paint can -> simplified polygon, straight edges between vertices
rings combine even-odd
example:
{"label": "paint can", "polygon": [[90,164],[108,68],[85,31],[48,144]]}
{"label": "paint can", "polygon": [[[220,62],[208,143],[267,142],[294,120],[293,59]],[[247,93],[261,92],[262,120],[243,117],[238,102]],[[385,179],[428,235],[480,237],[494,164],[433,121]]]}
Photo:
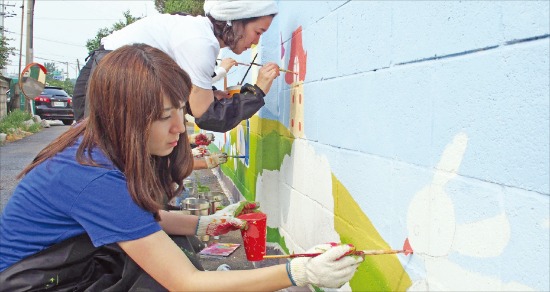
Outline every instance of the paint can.
{"label": "paint can", "polygon": [[217,210],[223,206],[223,199],[225,198],[225,194],[222,192],[210,192],[207,197],[207,199],[209,202],[209,212],[210,214],[214,214]]}
{"label": "paint can", "polygon": [[185,210],[189,211],[189,214],[199,216],[204,216],[209,215],[209,206],[210,206],[208,201],[204,199],[190,197],[183,200],[181,205],[183,210]]}

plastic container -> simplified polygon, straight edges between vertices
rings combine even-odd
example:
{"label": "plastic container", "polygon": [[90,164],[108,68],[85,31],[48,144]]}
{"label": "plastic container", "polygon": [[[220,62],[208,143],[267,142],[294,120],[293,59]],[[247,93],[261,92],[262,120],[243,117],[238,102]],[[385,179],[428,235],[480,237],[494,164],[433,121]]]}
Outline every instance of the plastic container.
{"label": "plastic container", "polygon": [[240,93],[241,89],[242,86],[240,85],[233,85],[235,86],[231,86],[227,87],[227,90],[229,94],[231,97],[235,94],[236,94]]}
{"label": "plastic container", "polygon": [[247,220],[248,226],[247,230],[241,230],[246,256],[248,261],[259,261],[263,260],[263,256],[266,255],[266,239],[267,229],[266,224],[267,218],[265,213],[258,212],[260,213],[253,213],[241,215],[236,218]]}

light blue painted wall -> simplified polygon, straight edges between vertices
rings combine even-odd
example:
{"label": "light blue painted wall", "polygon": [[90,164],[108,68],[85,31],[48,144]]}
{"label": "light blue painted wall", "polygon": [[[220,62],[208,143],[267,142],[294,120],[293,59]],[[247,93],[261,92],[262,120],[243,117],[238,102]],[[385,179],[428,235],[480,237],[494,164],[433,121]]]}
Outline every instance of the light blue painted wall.
{"label": "light blue painted wall", "polygon": [[[269,31],[263,35],[260,51],[262,62],[276,60],[283,67],[288,67],[291,33],[301,26],[303,30],[303,46],[307,53],[307,73],[304,85],[304,113],[305,137],[318,154],[327,158],[332,171],[350,193],[390,246],[400,247],[410,232],[407,228],[408,211],[417,194],[431,183],[444,151],[457,135],[466,135],[467,145],[455,177],[444,186],[444,193],[453,203],[452,220],[456,226],[480,222],[503,214],[507,226],[494,230],[495,234],[509,228],[510,236],[499,255],[480,254],[473,257],[451,249],[445,259],[469,276],[475,275],[481,278],[471,282],[474,288],[486,279],[497,282],[504,291],[511,282],[540,291],[550,291],[549,167],[550,155],[550,75],[550,6],[549,1],[279,1],[280,12]],[[266,106],[259,112],[262,118],[278,120],[289,126],[289,87],[282,74],[276,81],[266,99]],[[413,281],[442,282],[442,289],[455,290],[460,287],[445,283],[444,276],[431,276],[426,258],[414,255],[411,260],[402,262]],[[287,53],[281,61],[281,40]],[[469,244],[456,238],[455,245]],[[238,56],[246,61],[249,56]]]}
{"label": "light blue painted wall", "polygon": [[[460,132],[468,135],[468,144],[456,178],[446,185],[445,190],[453,202],[456,225],[477,222],[505,212],[510,225],[510,239],[501,255],[486,258],[466,256],[454,251],[446,258],[468,272],[508,283],[517,282],[537,290],[549,290],[549,139],[549,3],[545,1],[326,1],[304,2],[280,1],[281,12],[277,18],[278,32],[270,31],[269,37],[283,40],[288,51],[290,34],[301,25],[303,29],[303,45],[307,53],[307,73],[304,86],[305,108],[305,135],[318,153],[328,158],[332,169],[390,245],[399,247],[407,233],[407,210],[414,195],[433,180],[433,172],[447,144]],[[269,104],[263,112],[277,113],[276,117],[288,126],[288,85],[279,79],[278,102]],[[406,266],[413,279],[426,277],[422,260]]]}

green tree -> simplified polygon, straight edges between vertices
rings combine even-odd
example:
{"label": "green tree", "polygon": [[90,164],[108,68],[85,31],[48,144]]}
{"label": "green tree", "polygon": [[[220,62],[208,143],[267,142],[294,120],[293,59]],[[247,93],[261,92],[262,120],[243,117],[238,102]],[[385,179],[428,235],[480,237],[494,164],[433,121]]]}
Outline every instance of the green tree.
{"label": "green tree", "polygon": [[64,81],[52,79],[50,79],[47,83],[48,86],[60,87],[67,92],[68,95],[72,96],[74,92],[74,86],[73,81],[67,78]]}
{"label": "green tree", "polygon": [[109,35],[113,32],[122,28],[140,19],[139,17],[135,17],[131,15],[129,10],[123,13],[124,19],[113,24],[111,28],[103,28],[99,29],[94,39],[88,39],[86,46],[89,53],[99,48],[101,39]]}
{"label": "green tree", "polygon": [[[54,75],[53,73],[59,70],[55,63],[51,63],[47,62],[43,64],[45,65],[44,66],[48,72],[46,76],[46,84],[49,86],[61,87],[64,90],[71,96],[73,95],[74,90],[74,86],[73,82],[69,79],[67,78],[63,81],[54,79]],[[66,73],[61,70],[64,75]]]}
{"label": "green tree", "polygon": [[45,61],[44,66],[46,69],[47,70],[46,81],[47,82],[51,79],[53,79],[52,73],[57,70],[57,65],[56,67],[55,63],[50,63],[46,62]]}
{"label": "green tree", "polygon": [[204,6],[204,0],[155,0],[155,8],[161,13],[167,13],[184,12],[193,15],[204,15],[203,4]]}
{"label": "green tree", "polygon": [[9,57],[16,54],[14,52],[16,48],[10,47],[9,48],[8,41],[11,39],[6,38],[3,33],[4,28],[0,26],[0,29],[2,32],[0,39],[0,69],[4,69],[8,63]]}

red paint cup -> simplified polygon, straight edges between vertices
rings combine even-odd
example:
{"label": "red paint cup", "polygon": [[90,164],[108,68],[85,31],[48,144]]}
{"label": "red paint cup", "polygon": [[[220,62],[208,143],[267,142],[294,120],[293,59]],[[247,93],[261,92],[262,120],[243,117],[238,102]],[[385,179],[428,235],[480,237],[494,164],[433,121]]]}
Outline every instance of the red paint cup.
{"label": "red paint cup", "polygon": [[266,253],[266,232],[267,234],[266,222],[267,218],[265,213],[258,212],[260,213],[254,213],[244,214],[237,217],[239,219],[247,221],[248,225],[248,230],[241,230],[246,256],[248,261],[261,261]]}

